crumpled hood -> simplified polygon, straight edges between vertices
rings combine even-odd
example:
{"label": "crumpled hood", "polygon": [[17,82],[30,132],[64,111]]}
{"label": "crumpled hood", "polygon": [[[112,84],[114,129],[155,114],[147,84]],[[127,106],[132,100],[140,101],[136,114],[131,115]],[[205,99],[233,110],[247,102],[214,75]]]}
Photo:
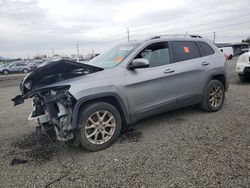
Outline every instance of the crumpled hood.
{"label": "crumpled hood", "polygon": [[23,95],[19,95],[12,99],[16,105],[23,103],[23,102],[25,98],[29,98],[30,96],[29,94],[36,90],[41,88],[45,88],[55,83],[65,81],[63,80],[71,79],[76,77],[85,75],[104,70],[103,68],[97,67],[91,65],[80,63],[70,60],[63,59],[58,61],[50,62],[46,63],[27,75],[21,82],[20,85],[20,89]]}
{"label": "crumpled hood", "polygon": [[47,63],[37,69],[26,76],[22,81],[20,87],[22,94],[26,94],[28,92],[38,88],[58,82],[79,76],[81,76],[95,72],[97,72],[103,70],[103,68],[97,67],[91,65],[80,63],[74,62],[76,61],[62,59],[62,60]]}

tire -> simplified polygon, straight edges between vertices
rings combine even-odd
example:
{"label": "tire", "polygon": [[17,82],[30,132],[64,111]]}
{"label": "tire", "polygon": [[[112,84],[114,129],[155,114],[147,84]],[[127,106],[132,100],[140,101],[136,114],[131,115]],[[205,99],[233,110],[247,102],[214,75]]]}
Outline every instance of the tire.
{"label": "tire", "polygon": [[4,75],[10,74],[9,73],[9,71],[8,70],[4,70],[2,71]]}
{"label": "tire", "polygon": [[243,75],[238,75],[241,82],[246,82],[246,77]]}
{"label": "tire", "polygon": [[[90,151],[98,151],[106,148],[112,145],[119,136],[121,132],[122,122],[120,114],[118,110],[112,105],[108,103],[104,102],[95,102],[97,103],[92,103],[88,105],[83,109],[81,111],[79,115],[79,124],[80,126],[79,135],[81,145],[86,149]],[[102,118],[98,118],[98,113],[99,115]],[[105,112],[107,114],[104,116]],[[103,120],[100,119],[103,118]],[[103,123],[106,122],[106,124]]]}
{"label": "tire", "polygon": [[225,89],[222,83],[218,80],[211,80],[208,84],[205,90],[205,92],[201,103],[200,104],[200,108],[205,111],[210,112],[215,112],[221,109],[224,103],[225,95]]}
{"label": "tire", "polygon": [[27,69],[23,69],[23,73],[28,73],[30,71]]}

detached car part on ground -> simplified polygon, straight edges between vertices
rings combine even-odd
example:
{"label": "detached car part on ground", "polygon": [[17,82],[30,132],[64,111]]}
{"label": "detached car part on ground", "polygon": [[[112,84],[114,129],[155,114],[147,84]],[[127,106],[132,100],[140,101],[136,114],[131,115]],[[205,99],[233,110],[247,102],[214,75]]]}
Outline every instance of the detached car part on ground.
{"label": "detached car part on ground", "polygon": [[34,109],[29,118],[31,120],[37,120],[37,130],[44,130],[53,129],[58,140],[64,141],[74,139],[79,142],[87,149],[91,151],[97,151],[105,148],[111,145],[119,136],[122,128],[144,118],[167,111],[190,105],[199,104],[202,109],[211,112],[218,111],[223,105],[225,96],[225,92],[228,88],[228,84],[227,65],[224,56],[212,42],[208,40],[193,36],[186,37],[156,37],[140,42],[134,42],[122,44],[117,46],[105,53],[92,60],[87,64],[78,63],[68,60],[62,60],[45,64],[29,74],[22,80],[20,87],[22,94],[12,99],[16,105],[23,103],[25,99],[33,98],[33,107]]}

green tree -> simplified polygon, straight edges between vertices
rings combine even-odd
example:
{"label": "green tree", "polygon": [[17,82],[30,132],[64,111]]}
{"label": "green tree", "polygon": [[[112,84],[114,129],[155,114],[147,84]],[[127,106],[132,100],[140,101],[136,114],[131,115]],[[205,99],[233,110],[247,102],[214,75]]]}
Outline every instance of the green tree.
{"label": "green tree", "polygon": [[250,46],[250,35],[246,40],[242,40],[242,42],[248,43]]}

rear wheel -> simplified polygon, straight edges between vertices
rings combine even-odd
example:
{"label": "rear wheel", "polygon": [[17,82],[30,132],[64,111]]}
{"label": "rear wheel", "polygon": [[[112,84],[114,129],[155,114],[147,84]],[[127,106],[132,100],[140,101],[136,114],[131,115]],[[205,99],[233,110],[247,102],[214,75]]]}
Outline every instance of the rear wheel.
{"label": "rear wheel", "polygon": [[9,75],[9,71],[7,70],[3,70],[3,74],[7,75],[8,73]]}
{"label": "rear wheel", "polygon": [[225,90],[223,84],[218,80],[211,80],[208,84],[205,91],[203,99],[200,105],[201,109],[209,112],[213,112],[217,111],[221,109],[224,103],[225,95]]}
{"label": "rear wheel", "polygon": [[112,105],[108,103],[102,102],[93,103],[88,105],[81,111],[80,116],[79,122],[81,126],[80,131],[80,141],[82,146],[86,149],[90,151],[96,151],[101,150],[108,147],[113,144],[115,140],[119,137],[121,131],[122,125],[121,117],[119,111]]}

